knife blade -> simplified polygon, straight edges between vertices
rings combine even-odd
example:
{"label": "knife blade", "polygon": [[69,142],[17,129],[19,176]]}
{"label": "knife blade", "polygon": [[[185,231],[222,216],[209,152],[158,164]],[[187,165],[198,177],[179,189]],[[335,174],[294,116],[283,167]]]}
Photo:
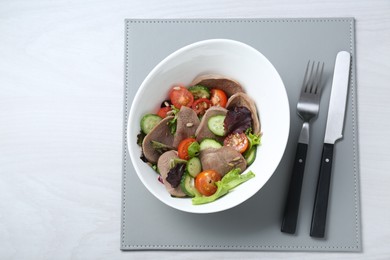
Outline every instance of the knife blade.
{"label": "knife blade", "polygon": [[310,236],[314,237],[323,238],[325,234],[326,221],[328,204],[329,193],[334,147],[336,141],[342,138],[342,134],[343,130],[346,107],[350,71],[351,57],[350,52],[342,51],[337,54],[336,58],[330,99],[323,148],[321,162],[317,184],[310,232]]}

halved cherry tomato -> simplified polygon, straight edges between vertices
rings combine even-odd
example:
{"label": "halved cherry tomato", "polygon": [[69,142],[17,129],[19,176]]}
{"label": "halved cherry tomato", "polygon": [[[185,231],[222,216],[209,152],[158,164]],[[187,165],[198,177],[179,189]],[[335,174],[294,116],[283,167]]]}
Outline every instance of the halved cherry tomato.
{"label": "halved cherry tomato", "polygon": [[194,98],[192,94],[186,87],[182,86],[174,86],[171,90],[169,94],[169,97],[172,103],[175,107],[179,109],[183,106],[191,107],[192,104],[194,100]]}
{"label": "halved cherry tomato", "polygon": [[213,195],[217,190],[217,186],[216,186],[215,182],[220,181],[222,177],[219,173],[213,170],[206,170],[201,172],[196,176],[195,181],[195,187],[202,195],[209,196]]}
{"label": "halved cherry tomato", "polygon": [[211,101],[209,99],[205,98],[199,98],[201,99],[197,99],[192,105],[192,109],[198,114],[196,115],[204,115],[207,109],[211,107],[212,105]]}
{"label": "halved cherry tomato", "polygon": [[196,139],[192,138],[186,138],[181,141],[178,146],[178,154],[179,158],[186,160],[189,160],[188,147],[194,142],[196,142]]}
{"label": "halved cherry tomato", "polygon": [[161,117],[161,118],[165,118],[166,117],[168,112],[172,110],[172,108],[170,107],[163,107],[159,109],[157,113],[157,115]]}
{"label": "halved cherry tomato", "polygon": [[229,135],[224,139],[224,146],[229,146],[233,148],[237,151],[241,153],[244,153],[248,147],[249,146],[249,142],[247,136],[244,134],[246,133],[233,133]]}
{"label": "halved cherry tomato", "polygon": [[227,96],[224,91],[220,90],[221,89],[217,89],[213,88],[215,89],[211,89],[211,98],[210,96],[211,103],[215,106],[226,107],[227,101]]}

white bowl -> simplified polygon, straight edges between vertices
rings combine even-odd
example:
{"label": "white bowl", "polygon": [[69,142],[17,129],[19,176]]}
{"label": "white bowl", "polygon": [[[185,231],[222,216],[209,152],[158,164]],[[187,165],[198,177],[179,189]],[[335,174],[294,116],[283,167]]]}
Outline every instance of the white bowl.
{"label": "white bowl", "polygon": [[[194,43],[177,50],[162,61],[149,73],[136,93],[130,112],[127,130],[128,148],[132,163],[140,180],[153,195],[165,204],[182,211],[194,213],[209,213],[222,211],[240,204],[258,192],[270,178],[276,169],[284,153],[289,133],[290,121],[290,116],[288,99],[284,85],[278,73],[268,59],[257,50],[241,42],[224,39],[213,39]],[[173,198],[158,180],[157,175],[149,166],[140,159],[140,148],[137,144],[137,135],[140,130],[139,123],[143,115],[158,110],[162,101],[167,97],[169,90],[174,84],[181,83],[187,86],[196,76],[210,73],[220,74],[232,78],[241,83],[245,90],[255,101],[260,118],[263,136],[257,151],[257,156],[254,162],[245,172],[251,170],[255,173],[255,177],[237,187],[225,196],[209,204],[193,205],[190,198]]]}

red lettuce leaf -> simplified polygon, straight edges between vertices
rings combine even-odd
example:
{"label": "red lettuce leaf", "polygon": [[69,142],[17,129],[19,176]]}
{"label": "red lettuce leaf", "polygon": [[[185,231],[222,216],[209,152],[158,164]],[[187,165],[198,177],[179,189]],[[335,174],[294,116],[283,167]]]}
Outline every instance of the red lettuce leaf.
{"label": "red lettuce leaf", "polygon": [[183,175],[185,171],[186,165],[185,163],[179,163],[174,166],[174,167],[170,169],[166,178],[166,181],[171,184],[172,188],[175,188],[179,186]]}
{"label": "red lettuce leaf", "polygon": [[250,110],[248,108],[241,106],[235,106],[237,107],[230,108],[227,113],[224,122],[224,127],[227,135],[231,134],[232,133],[240,133],[245,132],[248,128],[252,127],[252,118]]}

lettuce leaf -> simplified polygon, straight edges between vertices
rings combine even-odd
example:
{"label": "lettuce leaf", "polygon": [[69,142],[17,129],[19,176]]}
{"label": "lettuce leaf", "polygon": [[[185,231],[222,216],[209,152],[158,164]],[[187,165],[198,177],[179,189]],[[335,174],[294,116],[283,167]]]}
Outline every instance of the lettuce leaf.
{"label": "lettuce leaf", "polygon": [[245,174],[239,174],[241,173],[241,169],[239,168],[235,168],[229,172],[223,177],[221,181],[225,187],[229,190],[230,190],[236,187],[242,183],[254,177],[255,177],[254,173],[251,171]]}
{"label": "lettuce leaf", "polygon": [[248,152],[253,146],[260,145],[261,143],[261,135],[259,134],[254,134],[251,132],[252,130],[250,127],[245,133],[247,137],[249,142],[249,146],[247,150]]}
{"label": "lettuce leaf", "polygon": [[241,169],[239,168],[235,168],[227,173],[221,180],[215,183],[217,187],[217,190],[213,195],[209,196],[196,196],[192,198],[192,202],[194,205],[198,205],[212,202],[221,197],[227,194],[228,192],[242,183],[256,176],[255,175],[252,171],[250,171],[245,174],[239,174],[241,173]]}
{"label": "lettuce leaf", "polygon": [[173,105],[171,105],[173,116],[174,114],[174,118],[169,121],[168,123],[169,129],[170,127],[171,134],[175,134],[176,133],[177,123],[178,113],[180,110]]}
{"label": "lettuce leaf", "polygon": [[226,134],[228,135],[232,133],[241,133],[252,127],[252,118],[251,113],[249,109],[245,107],[238,106],[236,107],[230,108],[227,113],[224,122],[224,126]]}
{"label": "lettuce leaf", "polygon": [[181,181],[183,175],[185,171],[186,165],[185,163],[179,163],[174,166],[174,167],[170,169],[166,178],[166,181],[171,184],[172,187],[174,188],[178,187]]}
{"label": "lettuce leaf", "polygon": [[213,195],[209,196],[196,196],[192,198],[192,203],[193,205],[197,205],[204,204],[212,202],[225,195],[230,191],[223,185],[221,181],[219,181],[215,183],[217,187],[217,190]]}

